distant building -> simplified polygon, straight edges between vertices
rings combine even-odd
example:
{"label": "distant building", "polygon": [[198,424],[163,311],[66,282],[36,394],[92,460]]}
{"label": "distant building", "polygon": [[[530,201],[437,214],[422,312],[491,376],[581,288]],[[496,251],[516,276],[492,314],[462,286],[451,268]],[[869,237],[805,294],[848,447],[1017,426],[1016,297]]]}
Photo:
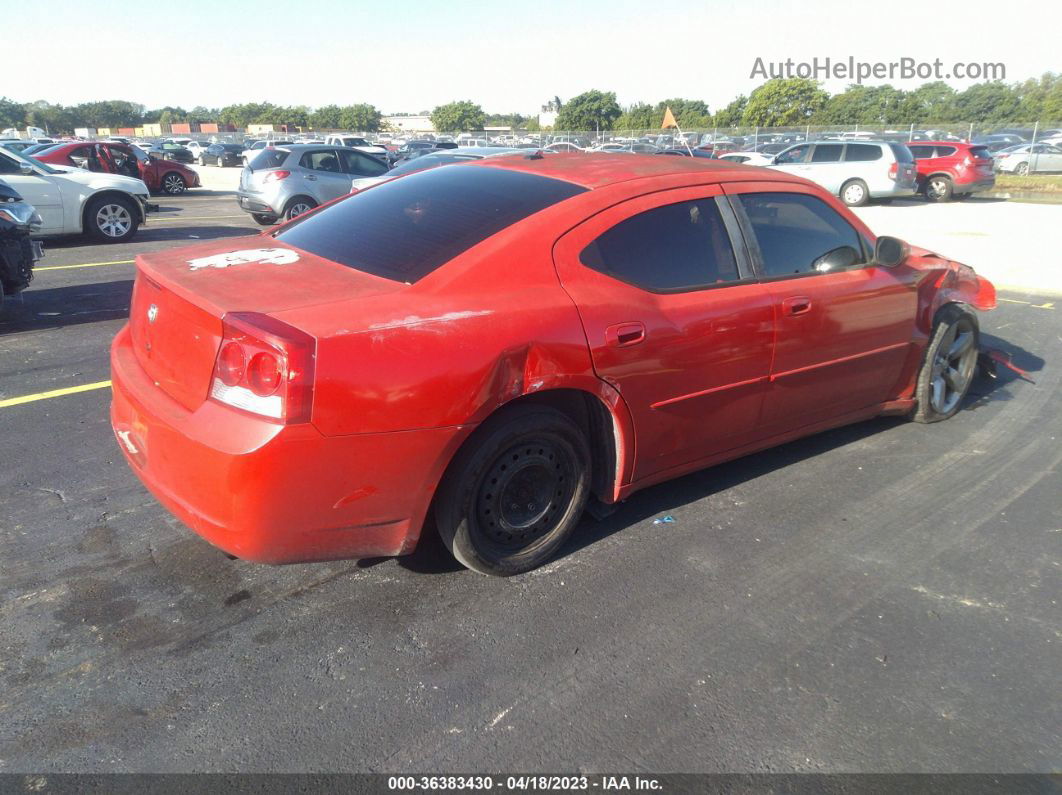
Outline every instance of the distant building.
{"label": "distant building", "polygon": [[415,116],[387,116],[383,117],[383,123],[402,132],[434,132],[435,128],[431,121],[430,116],[420,115]]}
{"label": "distant building", "polygon": [[538,122],[541,127],[554,127],[560,108],[553,100],[541,106],[538,116]]}

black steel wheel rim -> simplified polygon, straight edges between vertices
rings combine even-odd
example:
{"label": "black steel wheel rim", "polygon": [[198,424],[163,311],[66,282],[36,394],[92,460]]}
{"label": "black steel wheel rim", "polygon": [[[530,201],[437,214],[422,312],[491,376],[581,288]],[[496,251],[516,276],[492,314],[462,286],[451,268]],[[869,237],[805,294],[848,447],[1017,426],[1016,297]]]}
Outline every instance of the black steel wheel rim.
{"label": "black steel wheel rim", "polygon": [[487,469],[478,486],[475,502],[476,524],[479,534],[490,546],[504,553],[523,551],[536,545],[551,534],[564,520],[576,491],[575,462],[570,449],[550,439],[538,438],[512,445],[496,458]]}

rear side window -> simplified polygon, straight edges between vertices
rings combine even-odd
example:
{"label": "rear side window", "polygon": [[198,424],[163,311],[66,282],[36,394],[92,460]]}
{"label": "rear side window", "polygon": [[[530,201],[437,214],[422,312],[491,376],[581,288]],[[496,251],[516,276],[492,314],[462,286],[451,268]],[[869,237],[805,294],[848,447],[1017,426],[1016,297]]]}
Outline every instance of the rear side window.
{"label": "rear side window", "polygon": [[340,149],[339,154],[344,171],[348,174],[365,177],[373,177],[383,175],[388,171],[387,166],[377,159],[363,153],[346,149]]}
{"label": "rear side window", "polygon": [[[862,264],[865,258],[858,234],[838,213],[818,198],[804,194],[786,193],[749,193],[738,196],[751,224],[762,256],[764,276],[771,277],[820,272]],[[827,269],[823,262],[828,259],[835,267]]]}
{"label": "rear side window", "polygon": [[906,145],[895,143],[889,143],[888,145],[891,149],[898,162],[903,163],[912,163],[914,159],[910,151]]}
{"label": "rear side window", "polygon": [[729,238],[714,199],[703,199],[668,205],[643,212],[616,225],[601,235],[581,252],[580,259],[585,266],[620,280],[648,290],[668,292],[688,290],[738,280],[739,276]]}
{"label": "rear side window", "polygon": [[842,144],[817,144],[813,151],[811,162],[840,162],[843,148]]}
{"label": "rear side window", "polygon": [[296,221],[276,234],[285,243],[346,266],[389,279],[413,284],[471,247],[532,214],[587,190],[568,182],[515,171],[470,165],[461,167],[431,169],[380,184]]}
{"label": "rear side window", "polygon": [[937,146],[935,150],[935,157],[949,157],[955,155],[957,149],[953,146]]}
{"label": "rear side window", "polygon": [[264,149],[251,159],[249,165],[252,170],[257,170],[280,167],[285,161],[290,153],[289,150],[279,149]]}
{"label": "rear side window", "polygon": [[[857,144],[849,143],[846,147],[844,158],[845,162],[865,162],[879,160],[882,156],[882,151],[881,146],[872,144]],[[907,159],[912,160],[911,156],[908,152]]]}
{"label": "rear side window", "polygon": [[975,146],[970,148],[969,152],[971,157],[979,159],[991,159],[991,154],[988,148],[983,146]]}

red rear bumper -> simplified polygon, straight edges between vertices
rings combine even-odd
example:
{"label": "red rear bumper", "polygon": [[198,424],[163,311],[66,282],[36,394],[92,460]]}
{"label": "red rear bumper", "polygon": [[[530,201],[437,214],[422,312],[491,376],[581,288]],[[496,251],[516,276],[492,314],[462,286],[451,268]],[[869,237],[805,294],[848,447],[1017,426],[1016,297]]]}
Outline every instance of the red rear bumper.
{"label": "red rear bumper", "polygon": [[435,488],[449,459],[468,429],[457,427],[390,433],[324,437],[310,424],[283,426],[263,421],[208,400],[190,413],[151,382],[135,358],[127,325],[115,338],[111,355],[113,394],[110,419],[120,447],[134,472],[163,505],[201,536],[232,555],[259,562],[278,563],[404,554],[413,549]]}

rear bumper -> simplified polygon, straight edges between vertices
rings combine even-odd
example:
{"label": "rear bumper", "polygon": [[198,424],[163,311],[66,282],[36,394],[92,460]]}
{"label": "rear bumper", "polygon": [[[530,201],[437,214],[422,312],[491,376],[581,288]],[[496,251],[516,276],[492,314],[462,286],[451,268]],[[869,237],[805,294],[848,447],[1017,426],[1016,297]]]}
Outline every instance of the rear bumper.
{"label": "rear bumper", "polygon": [[235,556],[263,563],[281,563],[405,554],[413,549],[444,466],[468,430],[456,427],[404,432],[325,437],[310,424],[279,426],[207,401],[194,411],[185,410],[154,384],[136,361],[128,325],[118,333],[111,350],[113,392],[111,422],[118,444],[134,473],[167,509],[209,542]]}
{"label": "rear bumper", "polygon": [[994,174],[990,176],[974,178],[969,181],[954,181],[955,188],[958,192],[967,193],[989,190],[995,187],[995,177]]}
{"label": "rear bumper", "polygon": [[265,201],[262,198],[242,192],[237,192],[237,200],[240,208],[247,212],[255,214],[263,214],[273,216],[277,216],[280,214],[275,210]]}

